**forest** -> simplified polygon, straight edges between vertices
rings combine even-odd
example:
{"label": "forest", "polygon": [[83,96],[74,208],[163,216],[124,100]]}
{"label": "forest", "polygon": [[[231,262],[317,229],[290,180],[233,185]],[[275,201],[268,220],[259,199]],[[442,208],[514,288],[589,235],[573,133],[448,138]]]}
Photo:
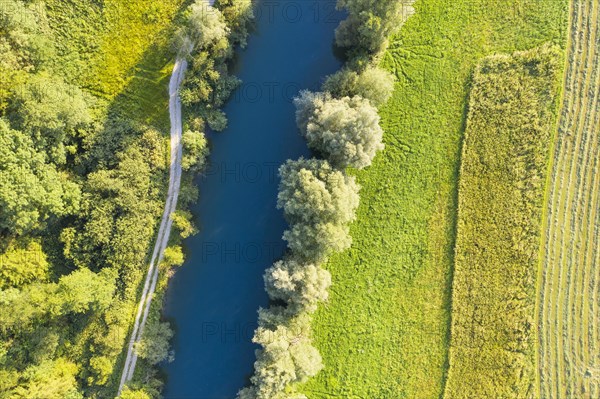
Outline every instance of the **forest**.
{"label": "forest", "polygon": [[[156,110],[138,108],[135,97],[152,94],[153,84],[138,88],[135,78],[101,65],[112,50],[88,36],[90,26],[77,32],[73,19],[65,23],[68,14],[74,13],[109,38],[114,34],[111,24],[121,25],[124,11],[138,16],[126,22],[135,30],[154,34],[147,39],[167,64],[182,49],[178,39],[188,33],[196,44],[188,50],[193,73],[188,76],[182,98],[190,116],[183,137],[185,156],[182,163],[187,184],[182,190],[180,209],[173,217],[178,235],[165,253],[164,270],[184,262],[178,242],[195,231],[186,208],[198,196],[191,179],[201,169],[208,151],[203,134],[204,120],[214,129],[223,128],[227,121],[219,109],[238,81],[226,73],[233,46],[244,43],[252,10],[240,13],[246,1],[221,1],[222,14],[198,12],[204,3],[178,10],[175,2],[147,10],[143,2],[120,4],[89,1],[69,2],[8,0],[0,6],[0,33],[2,90],[0,94],[0,249],[0,305],[0,398],[98,398],[115,397],[123,348],[126,342],[141,278],[147,261],[166,192],[168,147],[162,115],[147,116]],[[155,313],[145,330],[145,338],[136,350],[149,366],[169,357],[168,340],[172,335],[168,323],[162,323]],[[125,392],[124,397],[157,397],[161,384],[152,368],[144,367],[142,389]],[[157,80],[154,107],[167,104],[163,83]],[[161,58],[142,61],[161,69]],[[131,57],[142,48],[126,49],[124,57]],[[97,67],[110,77],[94,77]],[[169,34],[169,39],[158,40],[156,32]],[[124,88],[124,77],[132,82]]]}

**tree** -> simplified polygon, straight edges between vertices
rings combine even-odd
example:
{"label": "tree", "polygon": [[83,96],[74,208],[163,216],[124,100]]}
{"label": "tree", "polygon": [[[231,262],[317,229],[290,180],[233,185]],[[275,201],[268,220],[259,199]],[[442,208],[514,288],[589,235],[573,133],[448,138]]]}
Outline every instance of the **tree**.
{"label": "tree", "polygon": [[254,393],[257,399],[266,399],[281,398],[284,391],[289,384],[303,382],[315,375],[323,368],[322,360],[316,348],[311,345],[310,334],[310,317],[305,313],[290,318],[282,308],[259,309],[259,325],[252,341],[260,345],[261,349],[257,350],[257,359],[254,366],[255,372],[251,380],[254,386],[254,391],[242,391],[241,394],[247,396]]}
{"label": "tree", "polygon": [[49,277],[49,266],[46,255],[43,250],[39,241],[32,239],[11,242],[3,254],[0,254],[0,289],[4,289],[10,287],[18,287],[35,282],[45,282]]}
{"label": "tree", "polygon": [[323,90],[330,93],[336,98],[360,96],[371,101],[373,105],[380,106],[386,103],[392,95],[394,88],[394,77],[390,72],[378,67],[369,66],[361,72],[358,73],[346,67],[332,75],[328,76],[323,85]]}
{"label": "tree", "polygon": [[304,136],[306,135],[306,129],[309,122],[318,108],[323,107],[324,103],[331,100],[331,94],[328,92],[313,92],[306,90],[302,90],[297,97],[293,99],[296,110],[295,114],[296,120],[296,124]]}
{"label": "tree", "polygon": [[170,328],[170,323],[157,321],[149,323],[145,326],[143,336],[140,342],[135,344],[135,350],[139,357],[146,360],[151,364],[157,364],[169,357],[169,341],[174,334]]}
{"label": "tree", "polygon": [[208,154],[207,142],[205,136],[201,132],[186,130],[182,136],[182,141],[184,153],[181,164],[182,164],[182,169],[186,171],[192,170],[196,171],[202,169]]}
{"label": "tree", "polygon": [[34,148],[33,141],[22,132],[11,129],[6,121],[0,119],[0,210],[0,229],[15,235],[20,235],[41,228],[46,220],[52,216],[62,216],[76,212],[79,208],[80,190],[77,184],[69,180],[68,176],[58,172],[55,166],[47,163],[45,155]]}
{"label": "tree", "polygon": [[230,39],[233,44],[238,43],[243,49],[247,43],[246,39],[249,33],[250,25],[254,18],[254,14],[251,0],[218,0],[218,5],[223,14],[224,18],[231,30]]}
{"label": "tree", "polygon": [[60,278],[56,293],[49,301],[54,308],[59,310],[54,310],[55,314],[76,313],[83,313],[90,310],[99,311],[106,309],[110,305],[115,288],[115,275],[111,270],[105,269],[102,273],[97,274],[87,269],[80,269]]}
{"label": "tree", "polygon": [[307,160],[302,158],[297,161],[287,161],[280,169],[281,180],[278,197],[278,208],[283,209],[285,217],[291,227],[284,233],[284,238],[294,253],[305,260],[320,261],[327,257],[330,253],[346,249],[351,244],[347,224],[355,218],[355,213],[359,200],[358,192],[359,188],[354,178],[332,168],[327,161],[313,159]]}
{"label": "tree", "polygon": [[[327,99],[323,101],[320,97],[315,97],[312,112],[308,118],[306,127],[300,126],[301,130],[308,141],[309,147],[325,155],[334,166],[341,168],[350,166],[360,169],[370,165],[377,152],[385,148],[382,143],[383,131],[379,124],[380,118],[376,110],[370,102],[358,96],[338,99]],[[301,110],[302,115],[307,107],[305,95],[301,95],[296,104]],[[303,116],[296,119],[303,120]]]}
{"label": "tree", "polygon": [[59,164],[65,164],[67,151],[65,146],[74,145],[78,136],[89,127],[92,121],[88,107],[89,98],[78,87],[67,84],[61,79],[41,74],[32,76],[22,90],[18,91],[14,97],[14,103],[11,111],[16,126],[32,136],[38,150],[43,150],[47,152],[51,160]]}
{"label": "tree", "polygon": [[166,248],[164,252],[163,261],[164,265],[168,267],[172,267],[181,266],[184,262],[184,257],[182,249],[180,245],[173,245]]}
{"label": "tree", "polygon": [[127,388],[126,388],[117,399],[152,399],[152,397],[147,393],[146,393],[144,389],[138,389],[134,390]]}
{"label": "tree", "polygon": [[83,397],[78,391],[75,377],[78,371],[78,366],[63,358],[60,358],[54,361],[47,361],[37,366],[30,366],[22,375],[24,382],[14,389],[11,399],[29,399],[33,398],[48,399],[82,399]]}
{"label": "tree", "polygon": [[304,311],[313,312],[316,310],[318,302],[327,300],[328,296],[327,290],[331,284],[331,276],[329,272],[313,264],[299,262],[293,259],[288,259],[276,262],[271,268],[267,269],[264,276],[266,289],[271,299],[285,301],[290,309],[295,313],[299,313]]}
{"label": "tree", "polygon": [[344,8],[348,10],[348,18],[341,22],[336,31],[336,42],[338,46],[351,49],[354,54],[361,55],[373,55],[382,51],[388,46],[388,38],[400,28],[414,11],[412,7],[413,0],[338,0],[338,8]]}
{"label": "tree", "polygon": [[188,211],[181,210],[177,210],[170,216],[173,221],[173,227],[179,231],[179,236],[183,239],[195,234],[198,232],[192,221],[193,215]]}
{"label": "tree", "polygon": [[181,51],[189,52],[195,49],[206,49],[212,46],[222,46],[229,48],[227,37],[229,33],[229,29],[221,12],[217,9],[208,4],[206,0],[197,0],[187,9],[186,22],[186,26],[179,31],[176,36],[177,45]]}

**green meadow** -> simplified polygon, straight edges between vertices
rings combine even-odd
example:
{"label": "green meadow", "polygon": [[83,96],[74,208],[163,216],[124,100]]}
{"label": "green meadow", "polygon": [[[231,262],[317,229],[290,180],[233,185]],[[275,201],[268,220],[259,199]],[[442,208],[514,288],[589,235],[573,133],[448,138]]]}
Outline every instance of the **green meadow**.
{"label": "green meadow", "polygon": [[398,77],[394,97],[380,111],[383,121],[386,148],[366,170],[354,173],[362,187],[358,219],[351,227],[352,249],[331,258],[327,265],[333,280],[329,302],[317,311],[313,325],[315,344],[324,358],[325,369],[302,387],[303,392],[311,399],[336,397],[359,398],[440,398],[443,394],[447,373],[451,315],[451,294],[457,212],[457,183],[468,96],[475,66],[484,56],[530,49],[547,42],[564,47],[568,17],[568,0],[517,0],[509,3],[491,0],[419,0],[414,4],[416,12],[393,40],[381,63]]}

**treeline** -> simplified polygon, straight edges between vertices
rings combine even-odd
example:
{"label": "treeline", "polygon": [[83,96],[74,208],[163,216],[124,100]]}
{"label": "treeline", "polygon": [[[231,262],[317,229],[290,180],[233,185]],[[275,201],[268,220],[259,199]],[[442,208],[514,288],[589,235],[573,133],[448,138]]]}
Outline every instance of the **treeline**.
{"label": "treeline", "polygon": [[448,377],[444,398],[527,398],[540,397],[535,386],[537,329],[535,323],[536,283],[538,270],[543,201],[549,153],[557,118],[557,95],[561,73],[561,50],[552,46],[506,55],[493,55],[482,60],[475,71],[470,95],[459,182],[458,213],[452,305],[452,319]]}
{"label": "treeline", "polygon": [[383,133],[376,107],[385,104],[394,90],[394,76],[376,66],[379,57],[387,46],[387,38],[401,26],[412,2],[384,1],[348,1],[340,0],[337,7],[347,9],[349,16],[336,30],[336,45],[346,50],[348,61],[344,68],[326,79],[320,92],[302,91],[295,100],[297,126],[310,147],[320,158],[289,160],[279,169],[280,182],[277,206],[282,209],[289,227],[282,236],[290,249],[285,257],[266,270],[264,277],[266,290],[272,302],[270,308],[259,310],[258,327],[252,340],[261,346],[256,353],[255,371],[251,379],[252,386],[242,389],[238,394],[238,399],[301,399],[306,397],[296,392],[294,386],[317,374],[324,367],[318,350],[312,345],[310,322],[319,303],[327,300],[332,275],[322,267],[331,255],[349,248],[351,244],[349,225],[354,220],[359,201],[359,187],[354,177],[345,172],[348,168],[361,169],[369,166],[377,153],[383,149]]}
{"label": "treeline", "polygon": [[[140,281],[145,271],[158,220],[164,207],[169,159],[167,133],[129,118],[112,103],[80,86],[76,79],[62,72],[77,69],[74,59],[90,59],[89,54],[76,55],[78,32],[63,32],[53,25],[46,6],[42,1],[5,0],[0,8],[0,398],[105,398],[114,396],[120,373],[118,365],[130,329]],[[202,117],[187,119],[183,138],[185,182],[180,198],[180,210],[172,217],[180,238],[196,231],[185,208],[196,199],[197,193],[190,182],[194,174],[202,168],[207,151],[203,130],[204,121],[223,126],[225,117],[217,110],[224,100],[234,79],[226,74],[226,63],[236,42],[243,44],[252,10],[241,15],[231,11],[247,1],[223,0],[216,18],[196,15],[192,9],[183,18],[191,33],[199,35],[189,55],[192,66],[186,84],[189,93],[210,89],[210,95],[187,99],[188,111]],[[150,318],[144,340],[137,350],[149,365],[168,358],[168,340],[172,333],[156,314]],[[128,391],[129,397],[157,397],[161,384],[153,371],[143,374],[144,391]],[[165,255],[164,268],[182,263],[183,256],[176,237]],[[86,8],[92,16],[101,18],[102,2],[79,0],[77,5]],[[62,38],[65,33],[72,48],[66,49]],[[58,18],[77,18],[77,14]]]}

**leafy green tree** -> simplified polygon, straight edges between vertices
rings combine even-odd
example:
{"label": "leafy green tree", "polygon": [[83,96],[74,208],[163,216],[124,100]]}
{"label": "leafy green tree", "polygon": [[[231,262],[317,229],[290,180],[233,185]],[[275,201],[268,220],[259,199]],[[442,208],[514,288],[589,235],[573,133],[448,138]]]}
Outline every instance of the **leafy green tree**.
{"label": "leafy green tree", "polygon": [[172,338],[173,334],[169,323],[156,321],[147,324],[144,329],[142,340],[134,345],[137,355],[146,360],[151,364],[156,364],[168,358],[169,354],[169,340]]}
{"label": "leafy green tree", "polygon": [[22,89],[15,94],[11,114],[17,127],[31,135],[38,149],[45,150],[53,161],[59,164],[65,164],[67,152],[74,152],[78,136],[84,136],[92,121],[88,107],[89,98],[78,87],[67,84],[59,78],[49,76],[45,74],[39,74],[31,77]]}
{"label": "leafy green tree", "polygon": [[223,46],[228,49],[227,37],[230,30],[225,21],[223,14],[217,9],[208,4],[206,0],[197,0],[186,10],[186,26],[179,31],[176,38],[178,47],[183,51],[190,52],[195,48],[200,49],[204,49],[215,46]]}
{"label": "leafy green tree", "polygon": [[314,312],[317,308],[317,304],[321,301],[326,301],[328,297],[327,290],[331,284],[331,276],[329,272],[314,264],[299,262],[293,259],[288,259],[276,262],[272,267],[266,270],[264,279],[266,289],[271,299],[285,301],[290,309],[295,313],[305,312]]}
{"label": "leafy green tree", "polygon": [[68,176],[58,172],[54,166],[46,162],[45,155],[35,149],[32,140],[20,131],[12,130],[6,121],[0,119],[0,229],[11,234],[20,235],[42,227],[44,222],[51,216],[62,216],[76,212],[79,206],[80,191],[77,184],[69,180]]}
{"label": "leafy green tree", "polygon": [[84,313],[91,310],[98,311],[105,309],[110,305],[115,288],[115,275],[108,268],[97,274],[87,269],[80,269],[60,278],[56,292],[53,298],[50,299],[50,303],[61,310],[55,312],[59,314],[72,313]]}
{"label": "leafy green tree", "polygon": [[314,92],[307,90],[302,90],[297,97],[293,99],[296,110],[295,114],[296,120],[296,124],[305,137],[307,132],[307,127],[311,119],[314,115],[317,109],[322,108],[326,102],[330,101],[333,98],[329,92]]}
{"label": "leafy green tree", "polygon": [[171,216],[173,223],[174,228],[179,231],[179,234],[182,239],[184,239],[197,233],[197,230],[192,221],[193,215],[188,211],[180,210],[176,210]]}
{"label": "leafy green tree", "polygon": [[[314,97],[316,101],[312,104],[312,112],[308,118],[306,126],[299,126],[308,142],[309,147],[325,155],[334,166],[341,168],[350,166],[360,169],[370,165],[377,152],[385,148],[382,142],[383,132],[379,124],[380,118],[376,109],[366,100],[358,96],[335,99],[328,99],[324,101],[319,97]],[[312,95],[303,93],[296,102],[299,109],[298,121],[303,121],[306,108],[306,98]]]}
{"label": "leafy green tree", "polygon": [[184,152],[181,164],[182,164],[182,169],[186,171],[192,170],[196,171],[200,170],[204,166],[205,160],[208,154],[207,142],[203,133],[196,131],[186,130],[182,136],[183,152]]}
{"label": "leafy green tree", "polygon": [[48,280],[49,276],[49,266],[46,255],[43,250],[38,240],[30,239],[11,242],[3,254],[0,254],[0,289],[4,289],[10,287],[18,287],[35,282],[44,282]]}
{"label": "leafy green tree", "polygon": [[278,197],[278,208],[283,209],[285,217],[291,227],[284,233],[284,237],[293,253],[304,259],[318,261],[323,259],[333,252],[340,251],[348,248],[351,242],[348,230],[347,224],[355,218],[355,213],[359,200],[358,192],[359,188],[354,178],[332,168],[327,161],[313,159],[307,160],[302,158],[296,161],[287,161],[280,169],[281,180]]}
{"label": "leafy green tree", "polygon": [[400,28],[414,11],[412,7],[414,0],[338,0],[338,7],[347,9],[349,15],[346,20],[342,21],[336,31],[336,41],[339,46],[352,49],[352,53],[363,55],[377,54],[385,49],[388,44],[388,38]]}
{"label": "leafy green tree", "polygon": [[254,14],[251,0],[218,0],[218,6],[222,11],[224,18],[231,30],[230,39],[233,44],[238,44],[243,48],[247,45],[247,38],[251,24],[254,19]]}
{"label": "leafy green tree", "polygon": [[103,355],[95,356],[90,358],[89,363],[90,372],[94,375],[93,383],[97,385],[105,385],[113,372],[114,372],[115,363],[113,359]]}
{"label": "leafy green tree", "polygon": [[83,399],[83,396],[79,393],[75,377],[78,371],[78,367],[73,363],[63,358],[56,359],[58,360],[45,362],[37,366],[29,367],[22,375],[23,381],[12,393],[11,399],[29,399],[33,398],[46,399]]}
{"label": "leafy green tree", "polygon": [[181,266],[184,262],[184,256],[181,245],[173,245],[166,248],[164,252],[163,261],[164,265],[168,267],[174,267]]}
{"label": "leafy green tree", "polygon": [[134,390],[126,388],[117,399],[152,399],[152,397],[143,389],[136,389]]}
{"label": "leafy green tree", "polygon": [[269,399],[281,397],[288,385],[294,383],[300,383],[317,374],[323,367],[321,358],[316,348],[312,346],[310,336],[310,317],[305,312],[290,318],[282,308],[259,309],[259,325],[252,341],[262,346],[257,352],[257,359],[254,366],[255,372],[252,378],[253,388],[241,392],[239,396],[241,398],[254,394],[257,399]]}
{"label": "leafy green tree", "polygon": [[336,98],[360,96],[371,101],[373,105],[380,106],[388,101],[393,92],[395,78],[390,72],[378,67],[369,66],[359,73],[348,68],[345,68],[327,77],[323,85],[323,90],[330,93]]}

